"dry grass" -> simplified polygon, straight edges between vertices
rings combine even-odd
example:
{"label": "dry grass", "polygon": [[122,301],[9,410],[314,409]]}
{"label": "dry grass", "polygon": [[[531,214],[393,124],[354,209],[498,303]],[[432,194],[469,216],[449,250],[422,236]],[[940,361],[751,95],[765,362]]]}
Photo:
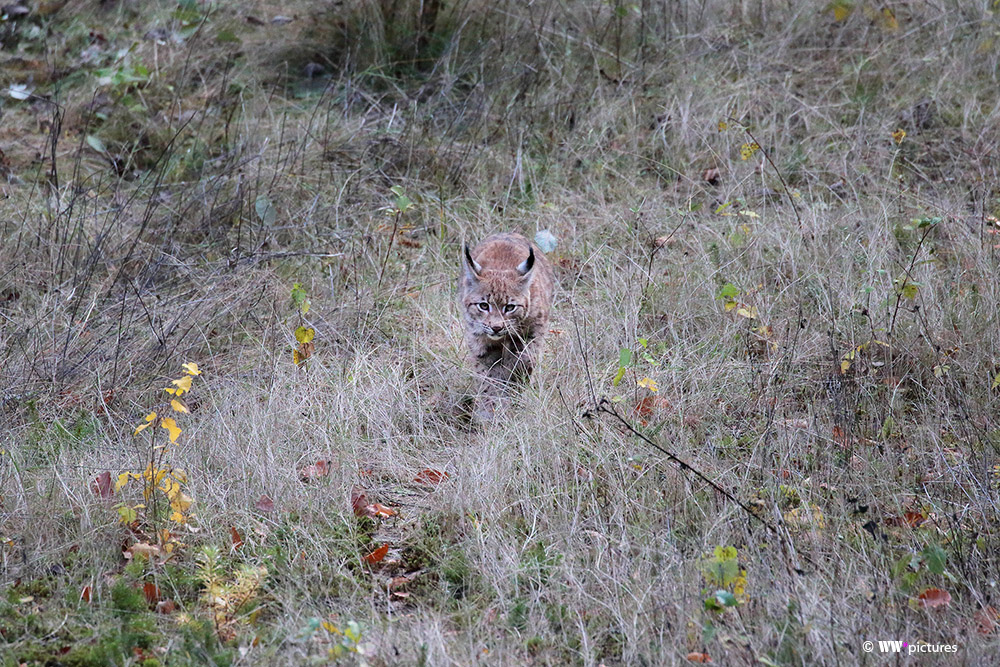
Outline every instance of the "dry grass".
{"label": "dry grass", "polygon": [[[985,665],[997,652],[998,506],[997,337],[1000,296],[996,17],[978,2],[890,3],[894,19],[869,2],[838,22],[825,2],[515,3],[358,2],[349,7],[298,0],[181,11],[172,2],[97,9],[84,2],[10,23],[0,83],[30,85],[37,98],[4,102],[0,141],[5,211],[0,227],[0,653],[5,664],[152,664],[359,662],[327,653],[342,638],[317,623],[359,624],[368,664],[674,664],[704,650],[719,664],[875,664],[861,648],[864,639],[957,644],[961,662]],[[453,301],[460,244],[499,229],[553,231],[560,292],[546,359],[537,379],[497,423],[474,429],[466,419],[473,381],[464,365]],[[184,360],[203,367],[171,464],[186,470],[198,526],[168,565],[123,564],[121,549],[151,532],[147,522],[128,530],[90,484],[103,471],[142,470],[145,443],[130,434]],[[268,567],[262,591],[238,611],[233,633],[211,626],[195,559],[205,545],[222,549],[225,577],[244,565]],[[734,608],[709,611],[705,560],[717,546],[736,546],[747,589]],[[128,596],[152,580],[179,608],[156,617]],[[399,516],[373,521],[352,513],[351,490],[360,487]],[[726,491],[724,495],[630,432],[601,407],[618,411],[639,431]],[[315,351],[302,369],[291,362],[299,324],[315,328]],[[414,201],[393,238],[394,185]],[[949,591],[947,606],[924,608],[918,596],[931,587]],[[289,297],[294,282],[307,290],[312,308],[301,316]],[[328,460],[330,474],[304,484],[299,470]],[[635,363],[614,387],[621,348],[632,349]],[[361,558],[384,541],[388,560],[370,567]],[[438,485],[414,483],[425,468],[449,473]],[[762,150],[743,161],[739,147],[756,139]],[[636,384],[645,376],[657,381],[656,395]],[[393,576],[413,577],[402,589],[389,589]],[[231,526],[245,543],[233,550]]]}

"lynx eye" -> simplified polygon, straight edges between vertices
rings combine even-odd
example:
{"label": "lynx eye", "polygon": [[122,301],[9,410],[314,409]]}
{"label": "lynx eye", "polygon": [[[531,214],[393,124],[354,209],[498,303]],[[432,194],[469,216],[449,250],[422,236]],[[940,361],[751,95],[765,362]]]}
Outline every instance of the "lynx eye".
{"label": "lynx eye", "polygon": [[504,305],[503,312],[506,313],[511,313],[517,308],[517,304],[509,304],[511,303]]}
{"label": "lynx eye", "polygon": [[489,311],[490,309],[489,303],[485,302],[481,302],[477,304],[480,310],[484,311],[485,312]]}

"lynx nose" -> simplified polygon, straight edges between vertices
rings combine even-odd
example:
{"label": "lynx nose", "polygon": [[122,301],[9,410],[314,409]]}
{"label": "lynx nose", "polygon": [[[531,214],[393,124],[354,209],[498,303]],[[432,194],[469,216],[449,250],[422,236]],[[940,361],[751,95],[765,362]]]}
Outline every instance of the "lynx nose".
{"label": "lynx nose", "polygon": [[490,329],[493,334],[496,335],[500,334],[503,330],[503,325],[490,325]]}

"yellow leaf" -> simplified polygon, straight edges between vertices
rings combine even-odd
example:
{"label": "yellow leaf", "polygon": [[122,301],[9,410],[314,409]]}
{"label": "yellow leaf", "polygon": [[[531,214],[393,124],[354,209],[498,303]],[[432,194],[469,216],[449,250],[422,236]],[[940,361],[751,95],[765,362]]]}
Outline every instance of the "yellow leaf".
{"label": "yellow leaf", "polygon": [[849,369],[851,365],[851,361],[845,359],[841,361],[840,367],[842,374],[846,374]]}
{"label": "yellow leaf", "polygon": [[658,386],[655,380],[645,377],[638,382],[638,386],[645,388],[654,393],[658,392]]}
{"label": "yellow leaf", "polygon": [[906,130],[899,128],[891,134],[893,140],[898,146],[904,140],[907,135]]}
{"label": "yellow leaf", "polygon": [[180,512],[175,511],[170,514],[169,520],[178,523],[186,523],[186,517]]}
{"label": "yellow leaf", "polygon": [[887,30],[893,32],[898,31],[899,27],[898,21],[892,9],[888,8],[882,8],[882,26]]}
{"label": "yellow leaf", "polygon": [[179,493],[171,502],[171,506],[175,511],[182,512],[187,511],[193,503],[193,499],[183,493]]}
{"label": "yellow leaf", "polygon": [[720,132],[724,131],[728,129],[728,125],[726,121],[722,120],[721,119],[718,123],[718,129]]}
{"label": "yellow leaf", "polygon": [[735,301],[726,301],[724,304],[724,310],[727,312],[734,310],[739,304]]}
{"label": "yellow leaf", "polygon": [[182,364],[182,369],[190,375],[192,376],[196,376],[201,374],[197,364],[192,362],[187,362],[189,363]]}
{"label": "yellow leaf", "polygon": [[115,492],[120,491],[128,482],[130,478],[130,474],[126,472],[119,475],[115,485]]}
{"label": "yellow leaf", "polygon": [[172,399],[170,403],[173,410],[180,413],[189,413],[189,409],[181,403],[175,399]]}
{"label": "yellow leaf", "polygon": [[741,316],[748,319],[757,319],[757,310],[755,306],[748,307],[744,306],[737,309],[737,315]]}
{"label": "yellow leaf", "polygon": [[300,326],[296,330],[294,336],[299,343],[307,343],[313,340],[315,333],[314,329]]}
{"label": "yellow leaf", "polygon": [[994,390],[1000,387],[1000,373],[998,373],[995,377],[993,381],[991,386],[991,390]]}
{"label": "yellow leaf", "polygon": [[839,22],[848,19],[854,8],[852,4],[843,0],[838,0],[833,6],[833,12],[835,20]]}
{"label": "yellow leaf", "polygon": [[298,366],[307,358],[297,349],[293,350],[293,363]]}
{"label": "yellow leaf", "polygon": [[192,382],[192,376],[187,375],[179,379],[172,380],[172,384],[177,388],[172,391],[170,387],[166,389],[167,392],[179,396],[191,390]]}
{"label": "yellow leaf", "polygon": [[754,142],[750,143],[744,143],[740,148],[740,156],[742,160],[749,160],[760,148],[759,144]]}
{"label": "yellow leaf", "polygon": [[134,434],[137,434],[149,426],[155,420],[157,416],[157,412],[150,412],[145,418],[145,423],[140,425],[135,429]]}
{"label": "yellow leaf", "polygon": [[160,424],[162,428],[168,430],[169,434],[169,438],[172,443],[176,443],[177,439],[182,431],[177,425],[174,419],[169,417],[163,419]]}

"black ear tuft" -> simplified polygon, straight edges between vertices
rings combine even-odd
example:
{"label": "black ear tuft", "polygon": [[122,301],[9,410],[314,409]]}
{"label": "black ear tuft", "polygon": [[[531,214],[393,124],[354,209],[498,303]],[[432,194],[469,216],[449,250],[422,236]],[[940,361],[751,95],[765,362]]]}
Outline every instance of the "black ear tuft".
{"label": "black ear tuft", "polygon": [[466,264],[468,268],[474,276],[478,276],[481,272],[482,268],[479,264],[472,259],[468,244],[464,244],[463,247]]}
{"label": "black ear tuft", "polygon": [[535,260],[533,249],[530,245],[529,248],[529,254],[528,258],[517,267],[518,272],[523,276],[528,274],[533,267]]}

